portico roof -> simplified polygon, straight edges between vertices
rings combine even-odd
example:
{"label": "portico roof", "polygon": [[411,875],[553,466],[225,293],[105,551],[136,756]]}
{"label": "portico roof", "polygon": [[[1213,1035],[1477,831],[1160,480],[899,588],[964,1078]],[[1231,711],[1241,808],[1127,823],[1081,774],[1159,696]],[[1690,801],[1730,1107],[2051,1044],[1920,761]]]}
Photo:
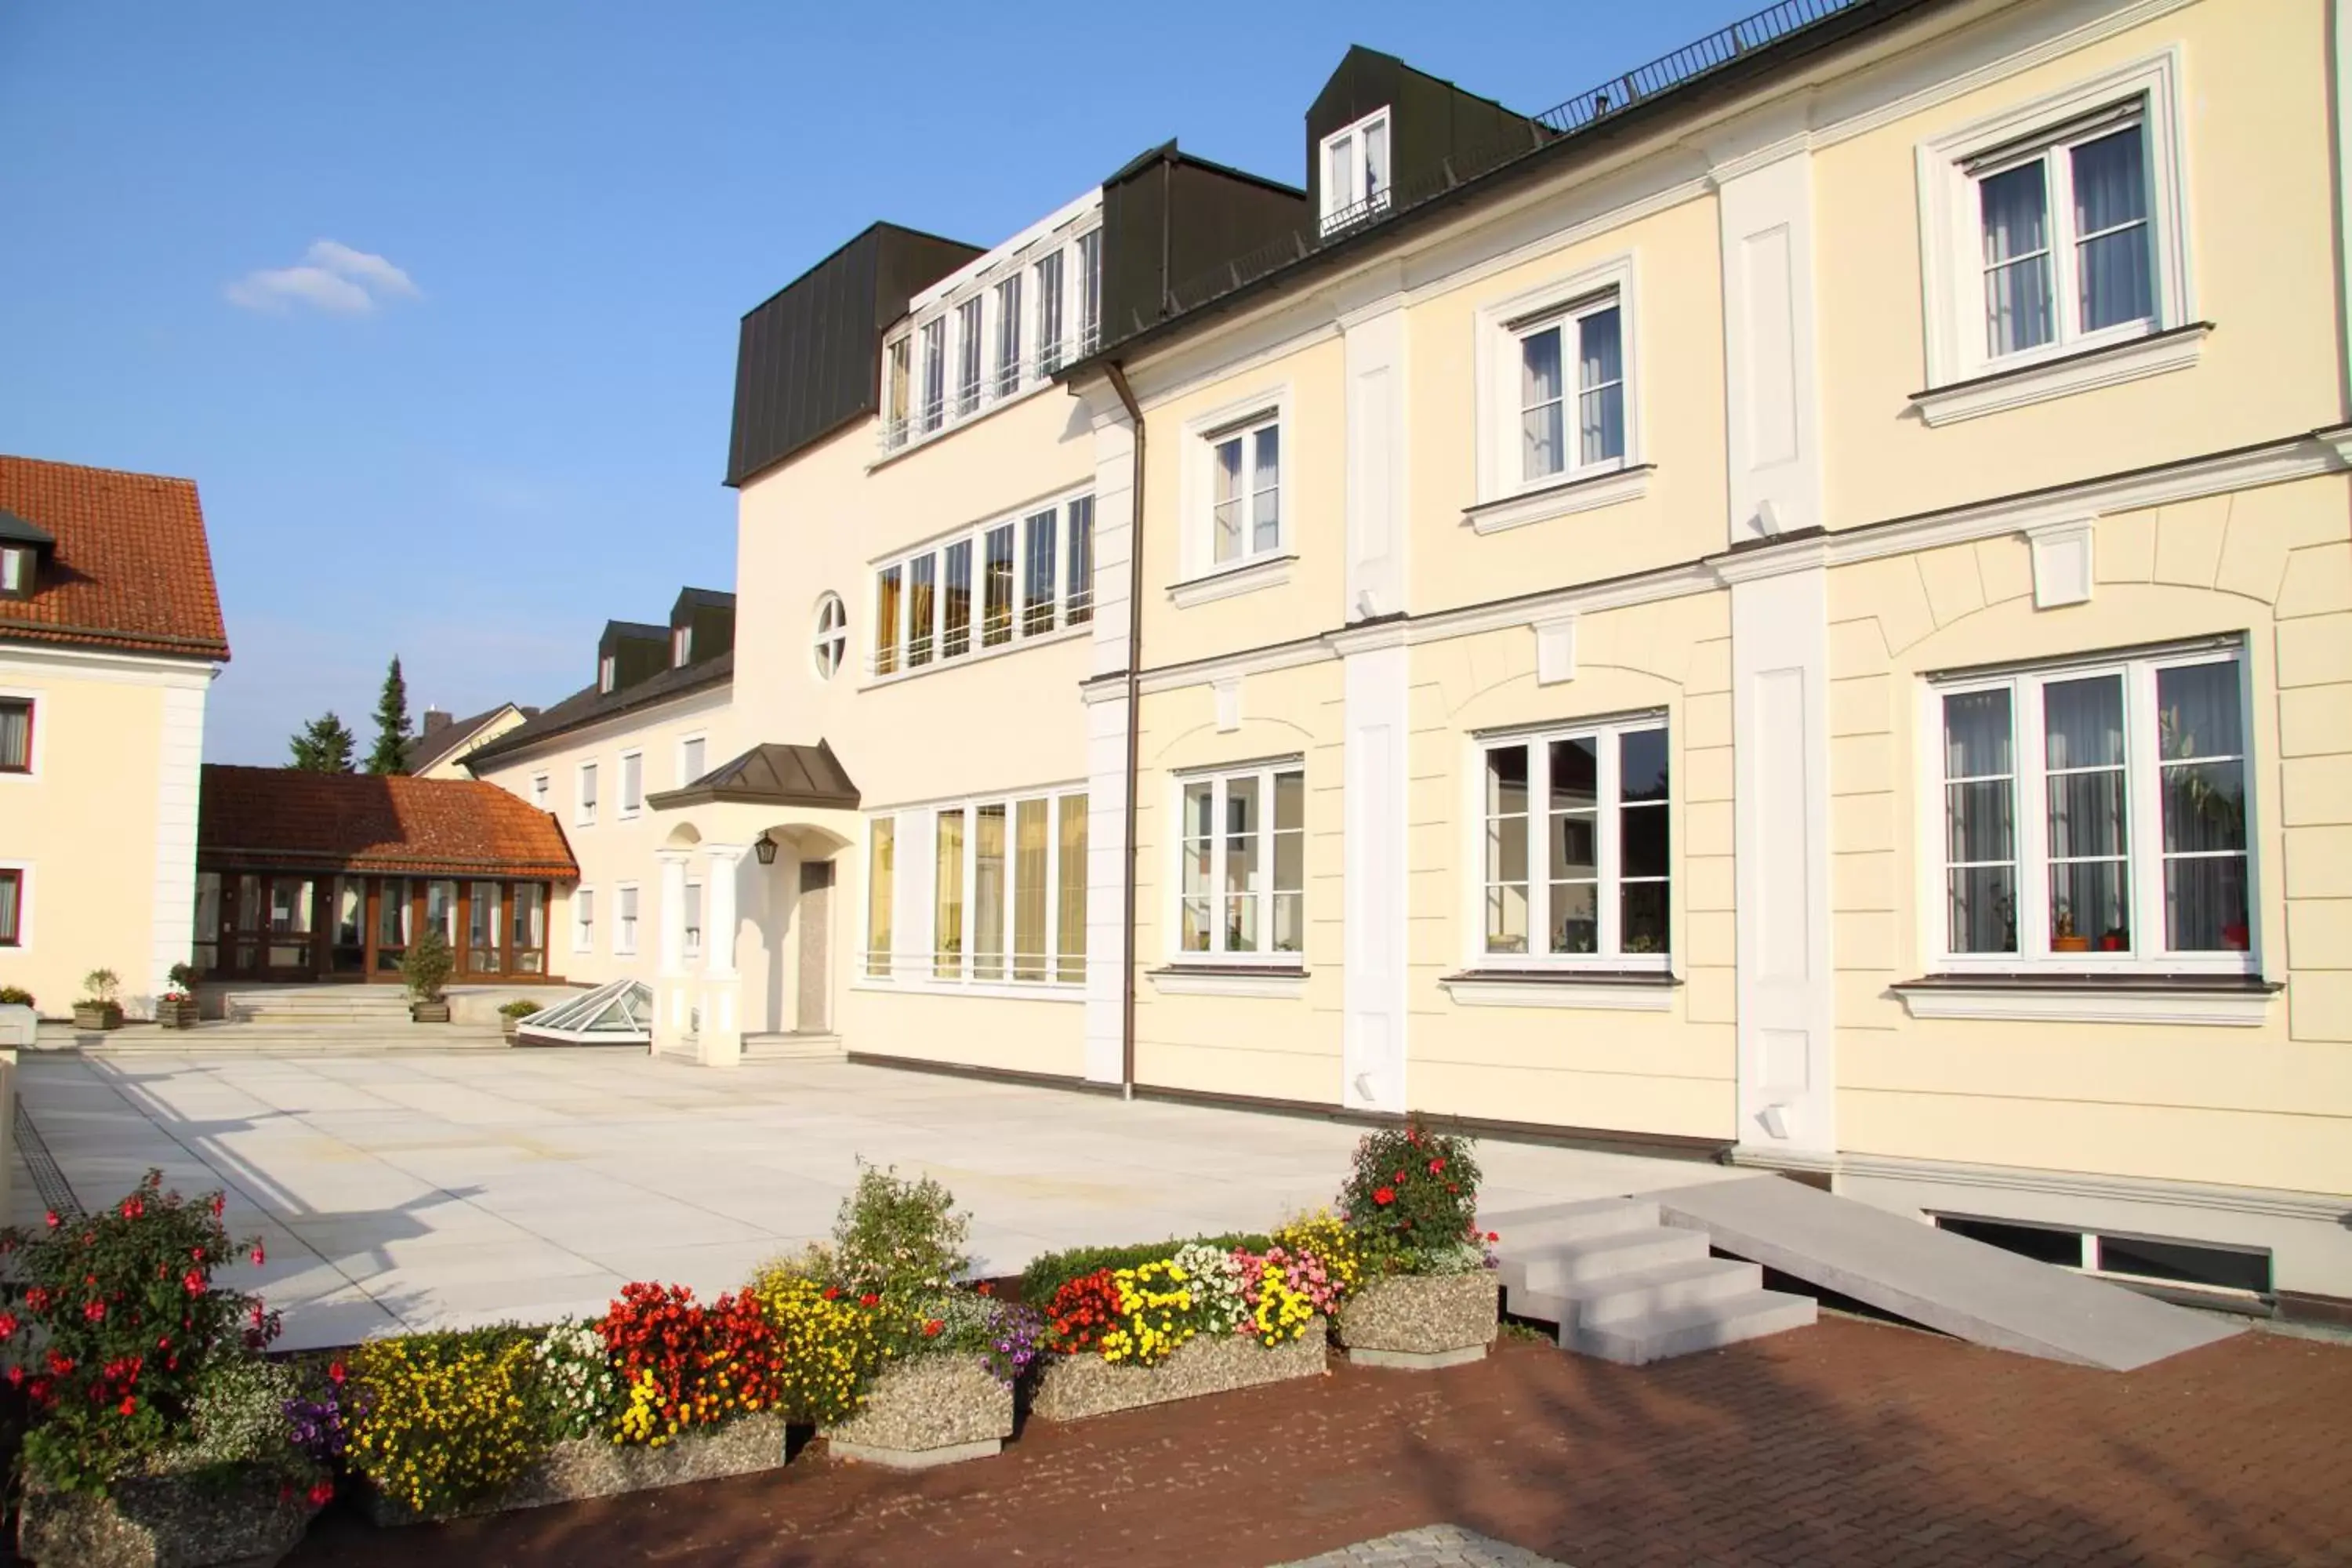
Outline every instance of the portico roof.
{"label": "portico roof", "polygon": [[745,804],[854,810],[860,805],[859,792],[825,741],[814,745],[775,742],[758,744],[678,789],[649,795],[646,803],[657,811],[706,804]]}

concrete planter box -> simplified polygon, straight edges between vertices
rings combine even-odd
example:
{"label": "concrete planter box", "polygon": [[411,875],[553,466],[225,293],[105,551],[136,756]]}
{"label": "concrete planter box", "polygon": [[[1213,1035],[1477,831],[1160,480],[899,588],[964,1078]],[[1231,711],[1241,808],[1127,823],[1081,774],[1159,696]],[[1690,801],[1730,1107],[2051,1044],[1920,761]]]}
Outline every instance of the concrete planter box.
{"label": "concrete planter box", "polygon": [[1464,1363],[1484,1358],[1497,1332],[1499,1278],[1492,1269],[1470,1274],[1445,1276],[1393,1276],[1372,1280],[1349,1299],[1335,1316],[1335,1335],[1352,1361],[1366,1364],[1423,1370]]}
{"label": "concrete planter box", "polygon": [[199,1022],[199,1005],[194,999],[182,1001],[160,1000],[155,1005],[156,1022],[161,1027],[168,1029],[193,1029]]}
{"label": "concrete planter box", "polygon": [[[617,1445],[604,1437],[572,1439],[559,1443],[504,1490],[430,1518],[434,1520],[478,1516],[661,1488],[782,1468],[786,1460],[786,1426],[782,1417],[763,1412],[701,1431],[691,1431],[663,1446]],[[363,1491],[364,1510],[372,1523],[387,1528],[428,1521],[428,1517],[369,1487]]]}
{"label": "concrete planter box", "polygon": [[867,1392],[858,1414],[835,1426],[820,1429],[835,1457],[901,1468],[919,1468],[993,1456],[1013,1430],[1014,1404],[1012,1387],[1000,1383],[973,1355],[921,1356],[888,1367]]}
{"label": "concrete planter box", "polygon": [[19,1555],[46,1568],[194,1568],[253,1560],[274,1561],[300,1542],[313,1510],[299,1489],[289,1496],[274,1477],[225,1484],[215,1478],[163,1476],[118,1480],[107,1497],[28,1489],[21,1502],[17,1547]]}
{"label": "concrete planter box", "polygon": [[122,1009],[119,1005],[110,1003],[77,1002],[73,1007],[72,1018],[75,1029],[87,1032],[117,1030],[121,1027],[124,1020]]}
{"label": "concrete planter box", "polygon": [[1069,1420],[1292,1379],[1323,1376],[1328,1372],[1327,1321],[1318,1317],[1309,1320],[1302,1339],[1269,1349],[1249,1337],[1192,1338],[1155,1367],[1111,1364],[1094,1353],[1050,1358],[1031,1404],[1032,1415],[1045,1420]]}

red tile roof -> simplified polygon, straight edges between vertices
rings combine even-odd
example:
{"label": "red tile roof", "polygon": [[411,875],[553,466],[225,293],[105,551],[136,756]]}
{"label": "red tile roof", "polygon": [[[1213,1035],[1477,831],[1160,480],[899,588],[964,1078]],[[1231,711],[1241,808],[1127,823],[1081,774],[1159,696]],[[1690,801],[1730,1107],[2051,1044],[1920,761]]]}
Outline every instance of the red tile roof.
{"label": "red tile roof", "polygon": [[574,881],[579,872],[556,819],[496,785],[478,781],[309,773],[290,769],[208,764],[202,769],[197,849],[200,867],[207,870],[276,869],[440,876],[522,877]]}
{"label": "red tile roof", "polygon": [[0,600],[0,640],[76,644],[226,661],[229,652],[195,487],[192,480],[0,455],[0,508],[53,535],[57,547],[42,563],[39,584],[30,600]]}

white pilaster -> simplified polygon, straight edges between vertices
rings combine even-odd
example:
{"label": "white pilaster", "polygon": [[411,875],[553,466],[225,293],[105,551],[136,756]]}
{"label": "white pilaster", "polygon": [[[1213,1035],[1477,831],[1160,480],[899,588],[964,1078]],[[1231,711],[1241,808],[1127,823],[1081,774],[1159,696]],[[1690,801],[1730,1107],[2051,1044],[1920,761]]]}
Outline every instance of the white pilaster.
{"label": "white pilaster", "polygon": [[[1827,572],[1821,568],[1751,580],[1731,571],[1733,641],[1738,1142],[1764,1150],[1831,1152],[1835,1150],[1834,995],[1830,917]],[[1817,388],[1811,168],[1801,142],[1787,155],[1746,154],[1719,177],[1727,388],[1728,538],[1737,544],[1825,525]],[[1770,138],[1792,127],[1755,123],[1748,134]]]}
{"label": "white pilaster", "polygon": [[684,968],[684,912],[688,862],[691,852],[684,849],[663,849],[656,852],[661,868],[657,912],[657,971],[655,985],[654,1047],[656,1052],[693,1034],[690,1009],[695,1005],[694,987]]}
{"label": "white pilaster", "polygon": [[[1123,692],[1087,702],[1088,788],[1087,952],[1084,1012],[1084,1077],[1094,1083],[1119,1084],[1124,1075],[1125,914],[1128,699]],[[1096,478],[1092,671],[1098,676],[1122,675],[1130,666],[1135,613],[1129,584],[1137,534],[1133,475],[1136,433],[1126,410],[1107,380],[1097,380],[1085,393],[1095,439]],[[1172,516],[1173,505],[1162,505],[1161,516]]]}
{"label": "white pilaster", "polygon": [[740,979],[736,962],[740,879],[751,847],[744,844],[706,843],[702,847],[707,868],[704,881],[704,973],[701,988],[701,1017],[698,1038],[698,1055],[703,1066],[730,1067],[740,1065],[741,1053]]}
{"label": "white pilaster", "polygon": [[157,802],[154,879],[152,887],[151,952],[143,989],[133,976],[129,1005],[132,1013],[152,1016],[153,997],[170,986],[169,970],[190,960],[194,908],[195,855],[205,715],[211,671],[199,682],[166,685],[162,690],[163,710]]}
{"label": "white pilaster", "polygon": [[1401,613],[1407,608],[1408,542],[1404,499],[1407,494],[1407,338],[1402,296],[1391,294],[1342,318],[1346,363],[1347,451],[1345,621]]}
{"label": "white pilaster", "polygon": [[1343,660],[1345,703],[1343,844],[1344,932],[1342,1104],[1351,1108],[1401,1112],[1407,1108],[1407,926],[1409,898],[1406,817],[1409,651],[1400,637],[1393,645],[1349,653]]}

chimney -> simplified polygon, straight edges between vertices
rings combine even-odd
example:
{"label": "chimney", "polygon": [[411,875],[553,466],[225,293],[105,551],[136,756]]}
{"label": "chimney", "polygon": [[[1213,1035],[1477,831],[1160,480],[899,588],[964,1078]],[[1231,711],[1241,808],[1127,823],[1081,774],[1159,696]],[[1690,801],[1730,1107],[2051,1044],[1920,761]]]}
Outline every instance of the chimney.
{"label": "chimney", "polygon": [[447,711],[429,707],[424,711],[422,733],[429,736],[446,728],[453,722],[453,715]]}

